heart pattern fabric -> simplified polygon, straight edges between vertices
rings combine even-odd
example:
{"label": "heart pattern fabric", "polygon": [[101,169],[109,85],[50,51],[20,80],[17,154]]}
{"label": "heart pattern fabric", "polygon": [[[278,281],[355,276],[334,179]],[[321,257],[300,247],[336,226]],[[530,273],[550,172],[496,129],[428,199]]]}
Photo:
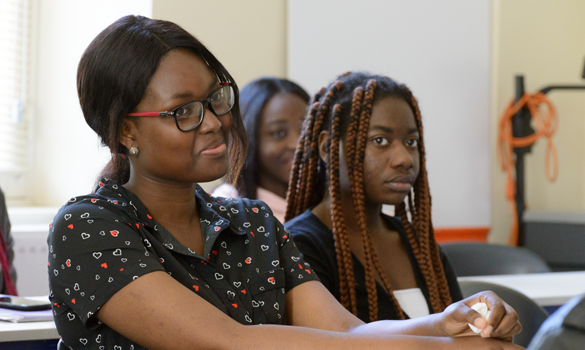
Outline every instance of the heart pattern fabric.
{"label": "heart pattern fabric", "polygon": [[245,199],[218,198],[212,197],[199,187],[195,194],[199,208],[204,245],[203,251],[196,251],[182,245],[161,225],[136,196],[111,180],[102,179],[95,194],[76,197],[64,206],[55,217],[49,236],[49,269],[50,295],[57,328],[65,343],[78,348],[97,349],[105,343],[123,349],[145,349],[141,345],[130,341],[97,320],[94,315],[105,302],[126,285],[146,274],[162,270],[196,294],[242,324],[281,324],[285,319],[286,292],[300,284],[317,278],[304,263],[300,254],[285,229],[263,202]]}

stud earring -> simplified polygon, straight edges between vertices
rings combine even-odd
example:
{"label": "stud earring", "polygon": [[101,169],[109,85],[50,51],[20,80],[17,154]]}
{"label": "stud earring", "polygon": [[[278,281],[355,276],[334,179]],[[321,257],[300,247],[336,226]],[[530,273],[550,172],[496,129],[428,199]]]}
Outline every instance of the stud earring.
{"label": "stud earring", "polygon": [[131,149],[130,147],[129,154],[133,156],[134,156],[138,155],[139,151],[139,149],[134,147],[132,147]]}

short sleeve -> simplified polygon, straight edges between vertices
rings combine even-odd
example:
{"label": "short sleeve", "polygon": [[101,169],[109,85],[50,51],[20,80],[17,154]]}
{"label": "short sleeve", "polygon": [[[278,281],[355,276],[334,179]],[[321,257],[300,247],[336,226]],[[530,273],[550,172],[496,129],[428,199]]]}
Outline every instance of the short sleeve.
{"label": "short sleeve", "polygon": [[324,286],[334,294],[334,284],[332,278],[336,272],[331,271],[331,267],[327,263],[324,258],[329,256],[329,253],[323,252],[313,239],[302,232],[298,232],[293,235],[295,244],[304,258],[306,262],[308,262],[313,270],[317,275]]}
{"label": "short sleeve", "polygon": [[292,236],[280,222],[275,218],[278,243],[280,247],[279,252],[280,260],[285,273],[285,288],[287,292],[299,285],[308,281],[319,280],[318,277],[312,269],[309,263],[306,262],[302,254],[300,253],[295,244]]}
{"label": "short sleeve", "polygon": [[[158,259],[147,247],[149,242],[142,237],[139,231],[145,229],[119,212],[112,209],[113,204],[101,206],[100,201],[95,198],[64,206],[56,216],[48,237],[49,251],[49,278],[52,300],[56,305],[62,303],[72,310],[78,315],[86,327],[92,315],[119,290],[141,276],[151,272],[164,270]],[[58,308],[54,308],[57,317]]]}

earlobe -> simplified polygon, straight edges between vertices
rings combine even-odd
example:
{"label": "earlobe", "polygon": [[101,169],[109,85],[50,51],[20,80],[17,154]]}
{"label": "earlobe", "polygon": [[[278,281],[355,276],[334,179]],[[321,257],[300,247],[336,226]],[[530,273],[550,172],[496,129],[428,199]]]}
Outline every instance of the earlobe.
{"label": "earlobe", "polygon": [[319,136],[318,143],[319,154],[322,161],[323,161],[327,164],[327,144],[329,141],[329,135],[327,131],[322,131]]}
{"label": "earlobe", "polygon": [[120,143],[128,149],[132,148],[137,146],[135,134],[136,134],[136,126],[133,122],[128,119],[123,120],[123,121],[119,131],[120,137]]}

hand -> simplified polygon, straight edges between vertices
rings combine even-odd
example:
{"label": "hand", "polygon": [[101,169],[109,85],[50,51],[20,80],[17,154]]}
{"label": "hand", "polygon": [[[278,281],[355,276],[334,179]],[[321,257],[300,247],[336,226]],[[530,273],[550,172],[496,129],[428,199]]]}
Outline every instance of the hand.
{"label": "hand", "polygon": [[[482,330],[480,334],[483,338],[493,337],[511,341],[513,336],[521,331],[522,327],[519,321],[518,315],[514,309],[491,291],[485,291],[476,294],[461,301],[452,304],[443,311],[441,319],[441,324],[446,335],[453,337],[477,335],[470,328],[468,323]],[[477,312],[470,307],[473,305],[481,302],[486,303],[491,314],[487,321]]]}

